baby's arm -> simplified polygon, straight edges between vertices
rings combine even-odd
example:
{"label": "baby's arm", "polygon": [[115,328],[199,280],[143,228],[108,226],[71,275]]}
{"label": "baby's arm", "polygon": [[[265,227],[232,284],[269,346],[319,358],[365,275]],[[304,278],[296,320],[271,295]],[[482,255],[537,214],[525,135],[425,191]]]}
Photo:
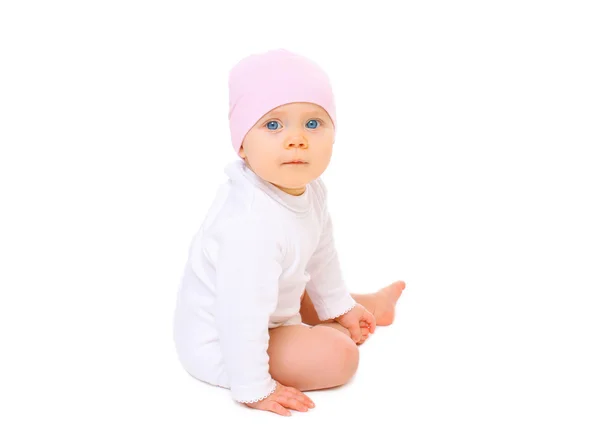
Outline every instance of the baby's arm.
{"label": "baby's arm", "polygon": [[356,304],[346,286],[342,273],[334,240],[331,218],[329,212],[325,209],[325,220],[319,243],[316,250],[308,263],[307,268],[310,278],[306,288],[320,320],[326,320],[338,317],[350,311]]}
{"label": "baby's arm", "polygon": [[375,329],[375,317],[361,305],[356,303],[346,287],[342,274],[334,241],[330,214],[326,211],[324,227],[319,244],[308,264],[308,270],[311,278],[306,288],[308,294],[321,321],[333,319],[348,330],[352,339],[358,344],[364,342],[366,333],[373,333]]}
{"label": "baby's arm", "polygon": [[275,390],[276,383],[269,374],[269,358],[267,352],[269,339],[268,326],[270,314],[276,309],[278,297],[278,280],[281,273],[282,252],[272,233],[253,220],[245,220],[223,233],[216,265],[216,320],[226,369],[229,375],[232,395],[235,400],[241,402],[254,402],[265,398]]}

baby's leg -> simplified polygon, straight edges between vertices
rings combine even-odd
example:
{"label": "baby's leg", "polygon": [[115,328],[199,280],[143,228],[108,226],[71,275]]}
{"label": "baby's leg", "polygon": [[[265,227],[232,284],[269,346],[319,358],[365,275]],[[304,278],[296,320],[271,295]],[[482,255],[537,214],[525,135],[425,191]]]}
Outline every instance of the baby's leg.
{"label": "baby's leg", "polygon": [[[396,303],[405,287],[404,281],[398,281],[372,294],[353,294],[352,296],[356,302],[360,304],[372,313],[375,317],[377,325],[390,325],[394,321]],[[310,325],[329,323],[333,322],[332,320],[326,321],[320,321],[311,300],[306,291],[305,291],[302,298],[300,312],[304,323]]]}
{"label": "baby's leg", "polygon": [[348,382],[356,372],[358,366],[359,354],[358,347],[347,334],[328,325],[320,325],[313,327],[302,325],[291,325],[270,329],[270,340],[268,350],[270,361],[270,372],[273,378],[284,385],[294,387],[302,391],[319,390],[339,386]]}

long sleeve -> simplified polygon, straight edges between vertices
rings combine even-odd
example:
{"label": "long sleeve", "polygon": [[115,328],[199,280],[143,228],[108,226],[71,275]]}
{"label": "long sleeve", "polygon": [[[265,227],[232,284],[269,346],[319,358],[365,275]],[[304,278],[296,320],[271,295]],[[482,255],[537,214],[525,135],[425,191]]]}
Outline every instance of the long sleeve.
{"label": "long sleeve", "polygon": [[329,213],[326,209],[323,228],[317,248],[308,263],[307,268],[310,278],[306,288],[308,294],[312,301],[320,320],[326,320],[334,318],[348,312],[356,303],[349,293],[342,275],[334,239],[331,218]]}
{"label": "long sleeve", "polygon": [[278,281],[282,271],[282,251],[272,232],[252,221],[235,223],[240,227],[229,229],[221,238],[216,268],[216,319],[225,367],[229,375],[232,397],[239,402],[253,402],[263,399],[273,392],[276,384],[269,373],[269,357],[267,352],[269,341],[268,325],[270,316],[277,306],[278,296]]}

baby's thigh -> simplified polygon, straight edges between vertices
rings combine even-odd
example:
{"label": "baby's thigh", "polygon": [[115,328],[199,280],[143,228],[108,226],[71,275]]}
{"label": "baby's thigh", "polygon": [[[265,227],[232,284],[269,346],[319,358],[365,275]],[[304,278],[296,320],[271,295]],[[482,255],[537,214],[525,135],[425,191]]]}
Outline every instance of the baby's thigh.
{"label": "baby's thigh", "polygon": [[274,328],[270,330],[270,339],[268,351],[270,359],[270,372],[272,377],[284,385],[294,387],[302,391],[314,390],[334,387],[344,384],[350,380],[357,370],[359,358],[358,349],[356,345],[349,336],[331,327],[323,326],[310,327],[303,325],[291,325]]}

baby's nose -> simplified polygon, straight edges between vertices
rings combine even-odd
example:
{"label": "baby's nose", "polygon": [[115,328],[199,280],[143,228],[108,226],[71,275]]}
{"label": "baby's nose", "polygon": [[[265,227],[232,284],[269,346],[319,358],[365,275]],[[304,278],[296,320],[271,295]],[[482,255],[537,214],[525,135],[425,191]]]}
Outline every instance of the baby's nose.
{"label": "baby's nose", "polygon": [[291,139],[290,139],[287,144],[288,148],[306,148],[308,145],[307,141],[302,137],[295,137]]}

